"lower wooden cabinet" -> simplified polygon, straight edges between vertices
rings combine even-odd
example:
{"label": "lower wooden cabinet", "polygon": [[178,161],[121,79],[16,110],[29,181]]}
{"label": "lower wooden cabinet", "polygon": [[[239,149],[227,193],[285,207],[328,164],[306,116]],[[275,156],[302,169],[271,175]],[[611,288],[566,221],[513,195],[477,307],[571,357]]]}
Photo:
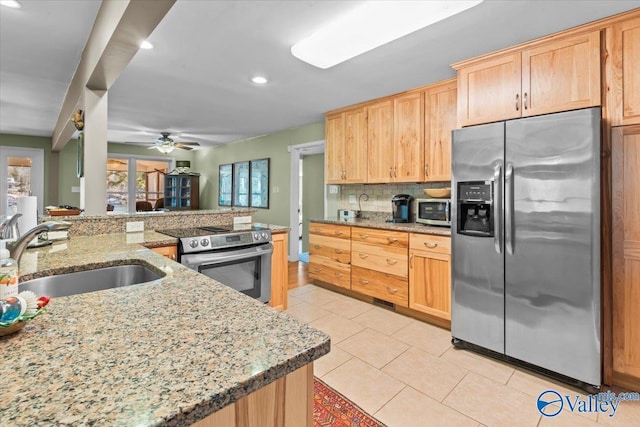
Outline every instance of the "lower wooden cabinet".
{"label": "lower wooden cabinet", "polygon": [[337,286],[347,289],[351,289],[351,227],[347,226],[317,223],[310,223],[309,249],[310,253],[309,274],[309,278],[316,279]]}
{"label": "lower wooden cabinet", "polygon": [[352,277],[351,290],[405,307],[408,307],[408,280],[394,275],[374,270],[353,266],[352,269]]}
{"label": "lower wooden cabinet", "polygon": [[450,238],[446,237],[417,234],[411,233],[410,238],[409,263],[409,308],[446,320],[451,320],[451,290],[450,271],[451,267],[450,244]]}
{"label": "lower wooden cabinet", "polygon": [[151,248],[153,251],[173,260],[177,260],[177,245],[167,245],[169,246],[164,246]]}
{"label": "lower wooden cabinet", "polygon": [[612,299],[612,313],[604,313],[611,316],[612,334],[612,349],[607,349],[611,357],[605,360],[605,382],[635,390],[640,390],[640,170],[640,125],[614,128],[612,142],[612,187],[613,191],[612,204],[612,270],[613,276],[611,293]]}
{"label": "lower wooden cabinet", "polygon": [[279,310],[287,310],[288,280],[288,265],[287,263],[288,233],[277,233],[272,235],[272,243],[273,247],[271,275],[271,289],[270,306]]}

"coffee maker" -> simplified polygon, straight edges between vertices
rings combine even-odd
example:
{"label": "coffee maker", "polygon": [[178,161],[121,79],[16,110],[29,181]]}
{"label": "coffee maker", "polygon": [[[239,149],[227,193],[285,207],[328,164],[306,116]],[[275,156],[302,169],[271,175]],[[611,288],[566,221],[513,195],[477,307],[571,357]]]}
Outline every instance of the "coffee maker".
{"label": "coffee maker", "polygon": [[397,223],[406,223],[414,221],[413,204],[413,199],[414,199],[411,195],[403,194],[399,194],[392,197],[392,222]]}

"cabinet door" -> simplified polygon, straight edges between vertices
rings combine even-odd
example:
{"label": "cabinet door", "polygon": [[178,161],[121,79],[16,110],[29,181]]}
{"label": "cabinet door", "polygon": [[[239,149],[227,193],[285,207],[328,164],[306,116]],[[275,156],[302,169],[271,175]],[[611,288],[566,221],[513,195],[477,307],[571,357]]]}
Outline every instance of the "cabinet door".
{"label": "cabinet door", "polygon": [[287,248],[287,233],[278,233],[272,235],[272,243],[273,247],[271,273],[271,295],[269,305],[278,310],[287,310],[288,279]]}
{"label": "cabinet door", "polygon": [[619,110],[614,113],[613,124],[617,125],[640,124],[640,18],[635,18],[614,25],[612,34],[613,56],[613,65],[615,69],[610,78],[614,79],[613,85],[617,95],[621,96]]}
{"label": "cabinet door", "polygon": [[345,175],[345,160],[344,149],[345,145],[344,132],[344,113],[339,114],[327,117],[325,123],[325,151],[326,161],[325,165],[326,169],[325,171],[327,183],[343,183]]}
{"label": "cabinet door", "polygon": [[392,169],[394,165],[393,126],[393,101],[387,100],[367,106],[368,158],[367,182],[372,183],[386,183],[392,181]]}
{"label": "cabinet door", "polygon": [[393,168],[393,181],[398,182],[419,182],[424,181],[424,108],[422,91],[394,97],[394,139],[395,161]]}
{"label": "cabinet door", "polygon": [[503,120],[522,116],[520,111],[521,105],[520,99],[521,83],[521,56],[520,52],[494,58],[462,68],[458,72],[458,99],[457,112],[459,125],[466,126]]}
{"label": "cabinet door", "polygon": [[150,249],[157,253],[170,259],[175,260],[177,259],[177,246],[175,245],[171,245],[169,246],[165,246],[152,248]]}
{"label": "cabinet door", "polygon": [[445,83],[426,89],[425,95],[425,181],[451,181],[451,131],[456,128],[457,96],[457,84],[455,78]]}
{"label": "cabinet door", "polygon": [[409,308],[423,312],[450,321],[451,305],[450,264],[450,255],[444,254],[410,250],[409,273]]}
{"label": "cabinet door", "polygon": [[600,31],[593,32],[548,43],[522,51],[522,116],[536,115],[600,105],[601,94],[600,75]]}
{"label": "cabinet door", "polygon": [[344,147],[345,157],[344,161],[345,169],[345,181],[348,183],[365,183],[367,179],[367,116],[365,107],[360,109],[344,112],[345,128],[345,140]]}
{"label": "cabinet door", "polygon": [[612,303],[613,347],[612,351],[613,367],[613,384],[634,390],[640,389],[640,309],[640,236],[640,125],[614,129],[612,145],[612,185],[613,191],[612,206],[613,210],[612,233],[613,284]]}

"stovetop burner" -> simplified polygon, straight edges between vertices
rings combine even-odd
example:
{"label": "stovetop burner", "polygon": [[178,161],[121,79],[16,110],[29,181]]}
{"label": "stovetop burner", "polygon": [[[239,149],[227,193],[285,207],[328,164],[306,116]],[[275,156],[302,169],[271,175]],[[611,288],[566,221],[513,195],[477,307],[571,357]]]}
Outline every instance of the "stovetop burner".
{"label": "stovetop burner", "polygon": [[227,228],[217,227],[212,226],[210,227],[199,227],[199,229],[205,230],[211,232],[215,234],[227,232],[233,231]]}

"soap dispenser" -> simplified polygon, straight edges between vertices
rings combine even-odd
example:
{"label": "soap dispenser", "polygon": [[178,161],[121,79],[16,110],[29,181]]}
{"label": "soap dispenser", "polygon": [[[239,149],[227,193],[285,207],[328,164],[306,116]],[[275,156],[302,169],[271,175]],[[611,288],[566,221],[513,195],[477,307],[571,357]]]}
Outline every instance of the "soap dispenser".
{"label": "soap dispenser", "polygon": [[7,240],[0,240],[0,298],[11,296],[18,296],[18,274],[19,276],[18,263],[10,257],[10,253],[8,249],[6,249],[6,244]]}

